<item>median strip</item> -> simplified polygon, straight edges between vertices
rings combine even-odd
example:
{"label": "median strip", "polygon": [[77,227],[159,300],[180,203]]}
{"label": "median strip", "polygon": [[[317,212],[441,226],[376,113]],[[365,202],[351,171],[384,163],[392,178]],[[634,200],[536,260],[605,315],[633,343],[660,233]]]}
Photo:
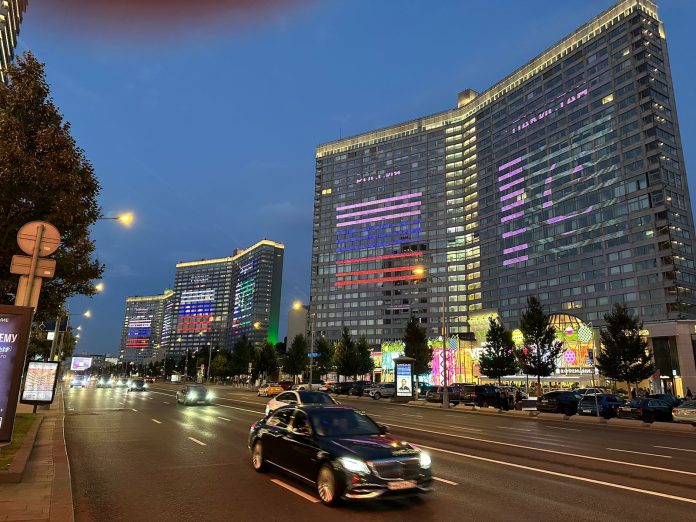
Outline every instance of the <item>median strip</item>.
{"label": "median strip", "polygon": [[207,444],[203,442],[192,437],[187,437],[187,438],[195,443],[196,443],[202,446],[207,446]]}

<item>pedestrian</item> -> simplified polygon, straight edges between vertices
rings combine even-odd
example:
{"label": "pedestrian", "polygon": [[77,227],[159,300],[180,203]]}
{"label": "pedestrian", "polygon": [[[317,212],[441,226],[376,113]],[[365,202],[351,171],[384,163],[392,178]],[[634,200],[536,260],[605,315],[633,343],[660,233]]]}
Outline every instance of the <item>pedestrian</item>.
{"label": "pedestrian", "polygon": [[687,387],[686,398],[690,400],[693,399],[693,394],[689,387]]}
{"label": "pedestrian", "polygon": [[502,391],[503,399],[503,409],[507,412],[510,408],[510,396],[508,391],[505,387]]}

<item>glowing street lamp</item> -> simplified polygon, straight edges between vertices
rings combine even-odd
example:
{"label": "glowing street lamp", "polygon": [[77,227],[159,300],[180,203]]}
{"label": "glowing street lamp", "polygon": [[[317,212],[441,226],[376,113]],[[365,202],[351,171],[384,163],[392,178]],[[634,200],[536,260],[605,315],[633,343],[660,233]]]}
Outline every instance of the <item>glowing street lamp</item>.
{"label": "glowing street lamp", "polygon": [[124,212],[126,213],[121,213],[114,217],[102,217],[97,219],[102,220],[115,220],[127,227],[129,227],[133,224],[134,218],[134,214],[131,212]]}
{"label": "glowing street lamp", "polygon": [[[87,318],[91,318],[92,316],[92,312],[90,310],[86,310],[82,315]],[[78,315],[76,314],[69,314],[72,315]]]}
{"label": "glowing street lamp", "polygon": [[94,287],[95,291],[99,292],[103,292],[105,289],[105,284],[102,282],[100,282],[94,285]]}

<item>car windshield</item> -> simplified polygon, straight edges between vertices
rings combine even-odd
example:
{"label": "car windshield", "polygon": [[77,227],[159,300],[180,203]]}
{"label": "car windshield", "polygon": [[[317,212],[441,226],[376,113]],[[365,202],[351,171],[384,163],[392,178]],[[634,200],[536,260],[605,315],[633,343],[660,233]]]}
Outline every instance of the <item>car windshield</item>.
{"label": "car windshield", "polygon": [[300,399],[303,404],[332,404],[336,401],[329,395],[325,393],[321,392],[304,392],[300,394]]}
{"label": "car windshield", "polygon": [[678,407],[680,408],[684,408],[688,409],[692,408],[696,408],[696,401],[688,401],[683,403]]}
{"label": "car windshield", "polygon": [[365,414],[354,410],[346,409],[318,409],[309,411],[311,422],[314,430],[317,435],[325,437],[344,437],[359,436],[380,435],[380,428]]}
{"label": "car windshield", "polygon": [[145,381],[143,380],[134,380],[132,385],[141,386],[145,384]]}
{"label": "car windshield", "polygon": [[188,393],[205,393],[206,391],[206,389],[202,386],[190,386],[188,389]]}

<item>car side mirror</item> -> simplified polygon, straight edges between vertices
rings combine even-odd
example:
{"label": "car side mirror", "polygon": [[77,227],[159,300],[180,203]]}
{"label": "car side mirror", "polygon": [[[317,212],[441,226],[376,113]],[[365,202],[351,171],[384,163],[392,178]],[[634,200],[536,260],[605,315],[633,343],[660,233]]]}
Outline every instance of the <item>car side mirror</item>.
{"label": "car side mirror", "polygon": [[382,424],[380,424],[378,425],[380,434],[385,435],[386,433],[387,435],[389,431],[387,426]]}

